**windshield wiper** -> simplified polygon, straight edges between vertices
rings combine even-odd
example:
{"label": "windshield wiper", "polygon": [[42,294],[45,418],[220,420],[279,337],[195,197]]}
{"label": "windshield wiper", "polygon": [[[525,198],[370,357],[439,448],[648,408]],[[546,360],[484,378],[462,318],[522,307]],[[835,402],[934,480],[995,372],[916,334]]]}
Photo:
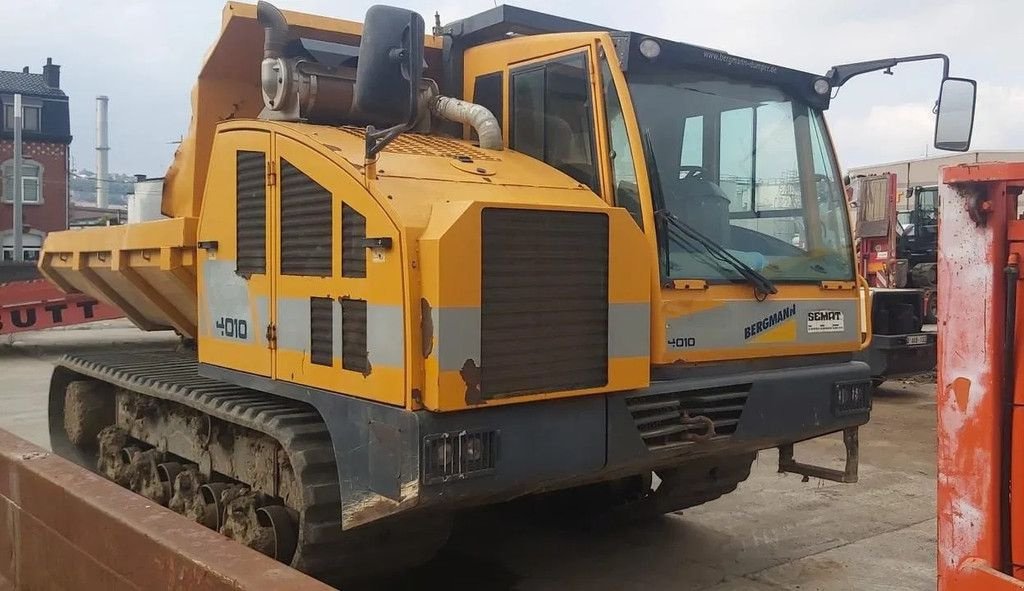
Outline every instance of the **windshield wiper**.
{"label": "windshield wiper", "polygon": [[653,151],[653,147],[649,128],[644,131],[642,144],[649,175],[651,177],[652,195],[657,203],[663,206],[654,213],[666,222],[665,228],[677,244],[689,241],[698,242],[720,266],[726,265],[734,270],[747,280],[754,288],[757,299],[762,300],[770,294],[778,294],[778,289],[771,280],[745,263],[720,244],[691,226],[683,222],[668,210],[664,200],[664,194]]}
{"label": "windshield wiper", "polygon": [[756,292],[762,295],[774,294],[778,293],[778,289],[771,280],[742,261],[717,242],[680,220],[673,214],[666,210],[661,210],[655,213],[668,223],[676,231],[699,244],[707,250],[713,259],[729,266],[750,282],[754,287]]}

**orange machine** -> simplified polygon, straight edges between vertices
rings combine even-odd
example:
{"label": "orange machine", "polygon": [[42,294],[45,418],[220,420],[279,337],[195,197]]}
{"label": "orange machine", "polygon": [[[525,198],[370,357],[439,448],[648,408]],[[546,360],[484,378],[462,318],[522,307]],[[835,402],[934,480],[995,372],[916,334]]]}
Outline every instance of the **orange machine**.
{"label": "orange machine", "polygon": [[1017,378],[1024,370],[1024,330],[1017,327],[1024,319],[1024,298],[1017,297],[1021,279],[1020,264],[1024,256],[1024,224],[1018,204],[1024,184],[1024,164],[992,163],[945,168],[940,192],[942,216],[939,232],[939,283],[947,287],[939,292],[938,487],[938,587],[939,591],[1024,590],[1024,495],[1015,494],[1024,484],[1024,379]]}

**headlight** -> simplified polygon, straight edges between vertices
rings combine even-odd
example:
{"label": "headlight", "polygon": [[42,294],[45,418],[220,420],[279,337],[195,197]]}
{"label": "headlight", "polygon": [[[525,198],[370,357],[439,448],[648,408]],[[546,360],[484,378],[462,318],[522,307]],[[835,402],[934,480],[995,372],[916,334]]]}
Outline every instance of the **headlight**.
{"label": "headlight", "polygon": [[814,81],[813,85],[813,89],[818,95],[825,96],[829,94],[831,90],[831,84],[827,79],[823,78],[819,78]]}
{"label": "headlight", "polygon": [[864,413],[870,410],[872,401],[871,392],[872,386],[870,380],[841,382],[833,384],[832,411],[835,417]]}
{"label": "headlight", "polygon": [[483,444],[480,438],[475,437],[467,439],[463,447],[463,452],[467,462],[475,462],[481,459],[483,455]]}
{"label": "headlight", "polygon": [[450,441],[444,440],[440,440],[434,449],[434,460],[438,466],[444,466],[450,464],[454,459],[454,447]]}

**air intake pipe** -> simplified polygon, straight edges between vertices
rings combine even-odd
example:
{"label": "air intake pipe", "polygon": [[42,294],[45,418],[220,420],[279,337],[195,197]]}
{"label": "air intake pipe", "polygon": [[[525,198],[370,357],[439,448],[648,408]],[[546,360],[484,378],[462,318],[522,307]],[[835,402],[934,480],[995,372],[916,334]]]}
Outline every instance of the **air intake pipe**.
{"label": "air intake pipe", "polygon": [[479,144],[481,148],[492,150],[503,150],[501,127],[495,116],[484,106],[453,98],[441,96],[435,96],[429,103],[429,108],[432,115],[457,123],[470,125],[476,132],[479,139]]}
{"label": "air intake pipe", "polygon": [[288,41],[289,27],[282,13],[270,3],[260,0],[257,4],[257,21],[265,28],[264,59],[277,59],[283,56],[284,48]]}

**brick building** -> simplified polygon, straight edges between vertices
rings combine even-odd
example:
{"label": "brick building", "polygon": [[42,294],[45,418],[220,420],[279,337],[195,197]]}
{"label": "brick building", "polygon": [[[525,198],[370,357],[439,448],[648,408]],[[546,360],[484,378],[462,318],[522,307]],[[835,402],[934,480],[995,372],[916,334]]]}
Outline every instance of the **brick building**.
{"label": "brick building", "polygon": [[22,157],[23,216],[22,241],[26,260],[35,260],[47,232],[66,229],[68,224],[68,207],[69,145],[71,141],[68,97],[60,88],[60,67],[49,58],[40,73],[32,73],[27,66],[21,72],[0,71],[0,162],[0,259],[12,260],[14,239],[13,218],[14,168],[13,159],[14,95],[21,93],[23,112]]}

